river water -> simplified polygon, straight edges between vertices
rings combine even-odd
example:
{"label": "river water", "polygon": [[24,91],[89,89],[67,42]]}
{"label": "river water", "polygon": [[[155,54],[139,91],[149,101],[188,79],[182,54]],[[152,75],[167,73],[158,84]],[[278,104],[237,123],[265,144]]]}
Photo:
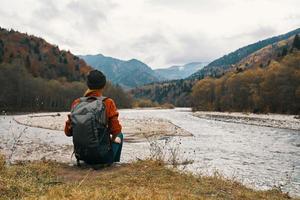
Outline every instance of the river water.
{"label": "river water", "polygon": [[[174,144],[180,149],[180,157],[194,160],[192,164],[187,165],[185,169],[197,173],[206,173],[210,174],[217,171],[226,176],[237,180],[251,187],[262,189],[268,189],[274,186],[282,185],[283,191],[288,192],[292,195],[300,196],[300,132],[293,130],[264,127],[202,119],[192,116],[189,109],[159,110],[138,110],[132,109],[128,110],[121,110],[120,115],[130,119],[157,118],[162,118],[170,121],[174,124],[192,133],[193,137],[176,137],[171,139]],[[8,155],[17,159],[39,159],[44,157],[66,162],[70,161],[70,152],[72,152],[71,139],[64,136],[62,131],[54,131],[37,128],[27,127],[20,125],[13,121],[13,116],[8,116],[4,117],[0,117],[0,150]],[[145,142],[139,143],[125,143],[122,157],[123,161],[127,162],[133,159],[142,158],[149,154],[149,144]],[[163,138],[169,141],[171,138]]]}

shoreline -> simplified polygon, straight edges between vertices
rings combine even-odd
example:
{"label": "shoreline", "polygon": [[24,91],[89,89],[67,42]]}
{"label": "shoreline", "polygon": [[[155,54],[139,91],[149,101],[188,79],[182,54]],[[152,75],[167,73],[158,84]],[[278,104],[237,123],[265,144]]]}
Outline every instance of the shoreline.
{"label": "shoreline", "polygon": [[214,112],[202,111],[198,111],[191,114],[195,117],[205,119],[219,121],[233,123],[252,125],[258,126],[269,127],[273,128],[286,129],[300,131],[300,119],[296,119],[296,115],[271,114],[258,114],[250,113],[228,112]]}

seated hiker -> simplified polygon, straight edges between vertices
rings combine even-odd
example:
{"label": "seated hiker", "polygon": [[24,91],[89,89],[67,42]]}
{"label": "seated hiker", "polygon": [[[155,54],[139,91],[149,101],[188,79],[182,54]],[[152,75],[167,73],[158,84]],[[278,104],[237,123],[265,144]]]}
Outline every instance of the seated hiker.
{"label": "seated hiker", "polygon": [[121,126],[118,119],[118,112],[115,104],[112,99],[102,96],[103,90],[106,83],[106,78],[104,74],[97,70],[92,70],[87,77],[87,84],[88,88],[83,97],[77,99],[72,103],[71,110],[71,114],[69,115],[65,125],[65,134],[68,136],[73,136],[74,151],[77,163],[81,160],[88,164],[110,164],[114,162],[119,162],[123,143],[123,135],[121,132]]}

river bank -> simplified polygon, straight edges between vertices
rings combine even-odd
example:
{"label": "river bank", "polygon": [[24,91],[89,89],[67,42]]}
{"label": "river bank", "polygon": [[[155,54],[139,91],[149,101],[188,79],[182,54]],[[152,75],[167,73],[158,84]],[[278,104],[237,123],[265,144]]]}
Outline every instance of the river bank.
{"label": "river bank", "polygon": [[[204,174],[213,175],[216,170],[226,177],[234,179],[251,188],[267,190],[279,185],[284,192],[288,192],[293,195],[300,196],[300,141],[299,130],[283,129],[219,121],[195,117],[189,109],[180,108],[171,110],[143,109],[136,109],[120,110],[120,119],[124,127],[123,131],[126,139],[121,159],[124,164],[149,157],[152,147],[159,147],[162,152],[170,154],[174,148],[178,148],[177,157],[182,160],[188,159],[192,161],[183,166],[185,171]],[[11,156],[11,160],[35,160],[48,159],[59,162],[67,163],[74,163],[76,159],[70,157],[73,151],[72,139],[65,136],[62,130],[67,113],[59,113],[59,117],[55,112],[46,117],[12,116],[0,116],[0,151],[6,155]],[[164,129],[165,124],[173,124],[168,132],[170,134],[165,136],[161,134],[153,135],[150,141],[144,139],[143,132],[159,131],[155,125],[157,121],[163,121],[160,127]],[[178,128],[192,134],[192,136],[182,137],[173,134]],[[32,126],[42,124],[49,127],[39,128]],[[134,131],[138,131],[139,135],[133,135]],[[20,124],[26,122],[29,126]],[[148,127],[140,130],[139,127]],[[54,128],[58,130],[45,129]],[[17,117],[20,122],[16,122]]]}
{"label": "river bank", "polygon": [[193,116],[205,119],[220,121],[226,122],[237,123],[268,127],[279,128],[285,129],[298,130],[300,131],[300,120],[299,116],[294,115],[272,114],[259,114],[249,113],[227,112],[214,112],[198,111],[193,113]]}

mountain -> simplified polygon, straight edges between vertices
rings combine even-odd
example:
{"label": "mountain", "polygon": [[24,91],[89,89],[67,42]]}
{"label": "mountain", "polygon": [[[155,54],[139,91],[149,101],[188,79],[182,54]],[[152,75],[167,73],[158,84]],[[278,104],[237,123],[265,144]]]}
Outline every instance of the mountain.
{"label": "mountain", "polygon": [[233,67],[244,58],[255,52],[260,49],[277,42],[288,39],[292,36],[300,33],[300,28],[299,28],[284,34],[273,37],[248,45],[226,55],[213,61],[207,65],[207,66],[191,75],[188,79],[201,79],[207,76],[218,77],[222,76],[226,71]]}
{"label": "mountain", "polygon": [[96,69],[101,70],[107,77],[111,81],[115,84],[120,85],[125,88],[131,88],[142,85],[163,80],[163,78],[161,77],[147,65],[139,60],[133,59],[126,61],[110,57],[105,56],[101,54],[96,55],[92,55],[78,56],[83,59],[90,65]]}
{"label": "mountain", "polygon": [[168,80],[184,79],[191,75],[197,71],[201,69],[209,63],[196,62],[192,62],[194,63],[189,63],[185,65],[181,66],[173,66],[168,68],[160,69],[156,69],[155,71],[161,76],[167,79]]}

